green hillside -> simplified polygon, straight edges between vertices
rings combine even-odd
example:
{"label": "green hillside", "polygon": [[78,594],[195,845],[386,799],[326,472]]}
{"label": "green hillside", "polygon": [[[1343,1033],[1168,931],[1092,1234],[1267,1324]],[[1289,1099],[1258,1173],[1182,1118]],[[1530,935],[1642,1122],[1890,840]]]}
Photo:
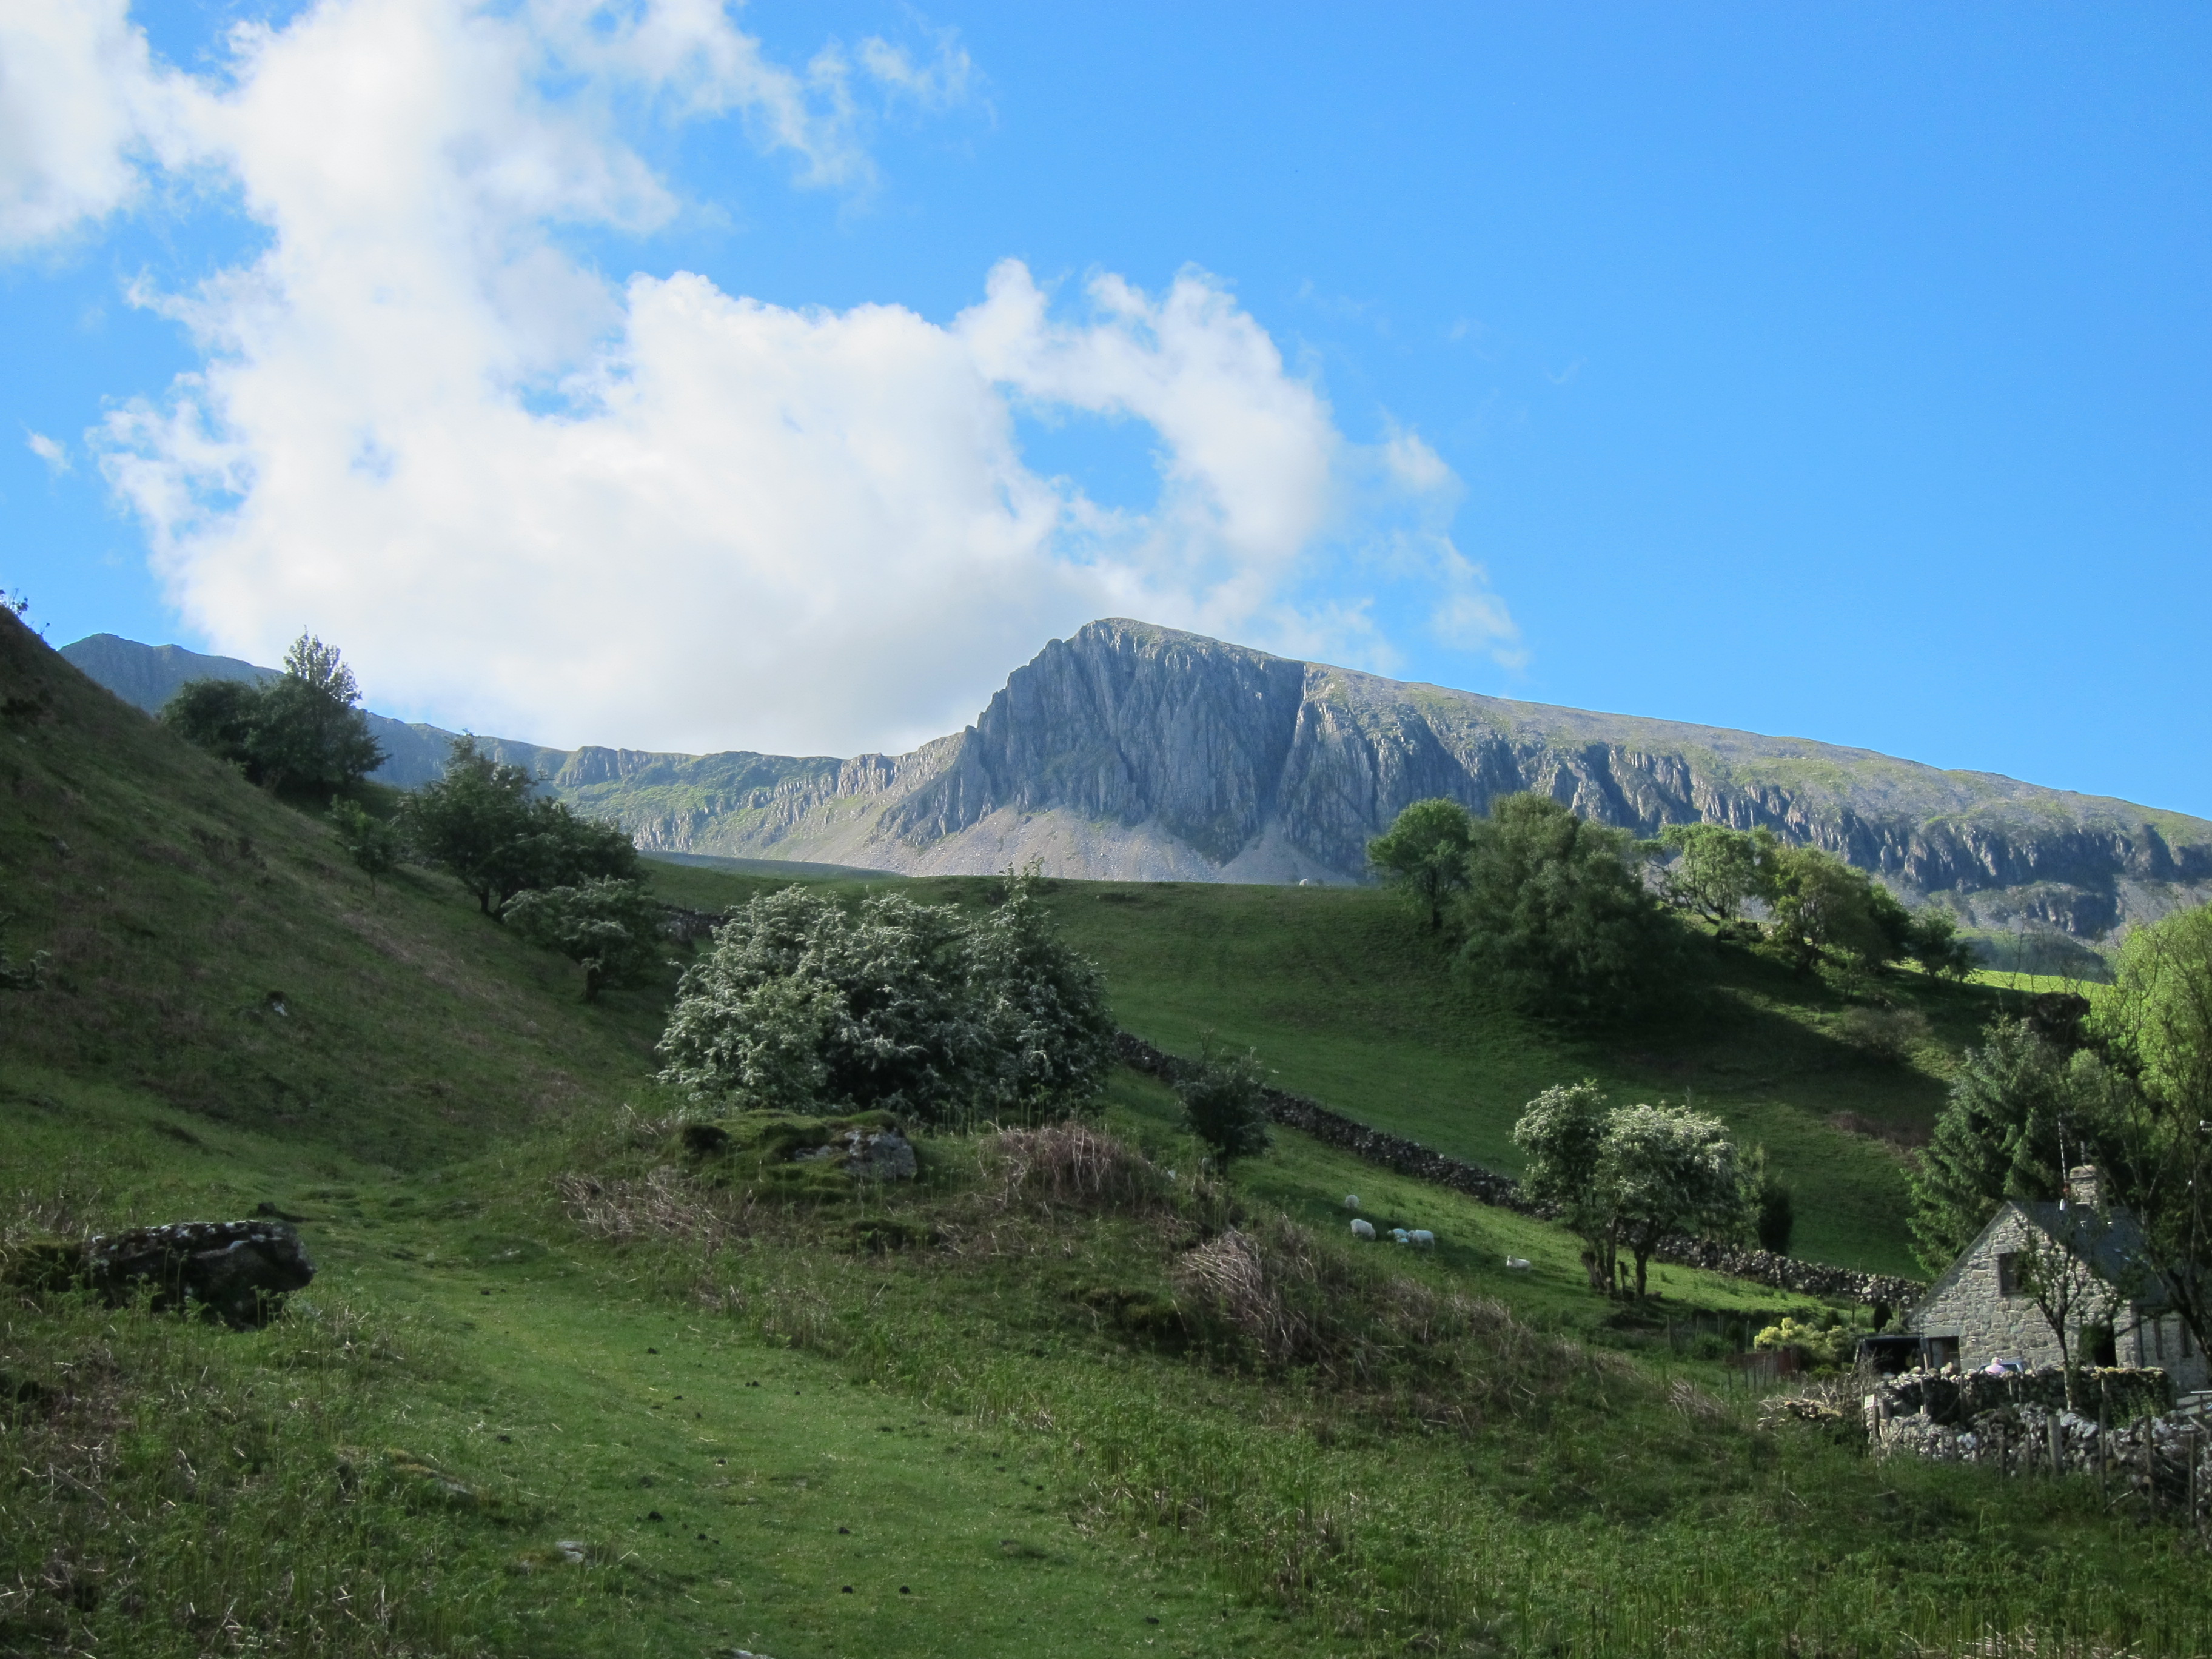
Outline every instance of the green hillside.
{"label": "green hillside", "polygon": [[[1282,1086],[1448,1153],[1512,1173],[1521,1166],[1510,1132],[1528,1100],[1547,1085],[1595,1075],[1621,1099],[1692,1098],[1766,1148],[1798,1199],[1795,1255],[1869,1270],[1920,1276],[1903,1226],[1905,1157],[1940,1110],[1950,1066],[1990,1017],[2020,995],[2002,979],[1960,987],[1901,973],[1889,990],[1899,1010],[1926,1020],[1926,1037],[1898,1059],[1871,1053],[1849,1040],[1849,1005],[1822,987],[1743,951],[1717,953],[1706,1005],[1602,1040],[1583,1040],[1472,999],[1449,977],[1445,957],[1390,895],[1376,890],[1054,881],[1047,897],[1069,937],[1105,968],[1116,1016],[1124,1026],[1176,1053],[1195,1054],[1206,1032],[1260,1053]],[[702,908],[722,908],[776,884],[696,866],[660,875],[662,887]],[[927,878],[903,884],[914,896],[975,906],[987,902],[994,884],[976,878]]]}
{"label": "green hillside", "polygon": [[[798,1200],[687,1155],[648,1077],[668,984],[581,1001],[573,969],[514,940],[444,879],[408,872],[373,896],[319,826],[185,749],[0,619],[0,872],[9,955],[51,954],[45,988],[0,995],[0,1241],[269,1208],[295,1217],[322,1272],[276,1325],[243,1334],[22,1287],[0,1291],[0,1653],[1025,1655],[1951,1653],[2003,1628],[2151,1654],[2191,1652],[2212,1607],[2199,1556],[2074,1483],[1998,1486],[1978,1470],[1873,1464],[1824,1430],[1765,1426],[1719,1357],[1783,1304],[1758,1287],[1662,1268],[1650,1308],[1624,1310],[1579,1290],[1575,1243],[1553,1228],[1374,1171],[1291,1134],[1223,1189],[1202,1180],[1157,1085],[1118,1077],[1106,1116],[1138,1176],[1122,1199],[1049,1201],[976,1139],[928,1139],[912,1187]],[[1121,1018],[1176,1047],[1208,1024],[1260,1044],[1290,1085],[1483,1156],[1525,1081],[1566,1063],[1637,1087],[1708,1086],[1723,1055],[1824,1055],[1821,1008],[1771,1009],[1756,982],[1714,1027],[1584,1054],[1469,1014],[1380,905],[1297,894],[1066,886],[1052,896],[1072,933],[1105,963]],[[1278,1349],[1193,1291],[1186,1254],[1228,1229],[1259,1243],[1294,1316]],[[1759,1073],[1728,1098],[1798,1114],[1846,1153],[1823,1113],[1923,1113],[1934,1083],[1894,1089],[1851,1060],[1810,1094]],[[1376,1221],[1432,1228],[1433,1257],[1340,1244],[1347,1190]],[[667,866],[655,884],[678,902],[721,903],[759,878]],[[1979,1014],[1965,994],[1930,1016],[1948,1038]]]}

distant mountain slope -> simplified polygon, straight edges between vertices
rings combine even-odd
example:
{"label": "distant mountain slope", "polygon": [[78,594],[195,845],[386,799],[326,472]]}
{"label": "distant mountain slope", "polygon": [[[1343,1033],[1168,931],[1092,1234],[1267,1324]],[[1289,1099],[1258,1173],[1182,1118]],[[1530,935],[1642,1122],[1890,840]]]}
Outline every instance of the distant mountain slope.
{"label": "distant mountain slope", "polygon": [[[914,873],[989,872],[1037,857],[1050,873],[1103,878],[1272,882],[1363,880],[1364,843],[1411,800],[1443,794],[1482,811],[1497,794],[1535,788],[1596,819],[1650,835],[1668,823],[1713,820],[1816,843],[1882,877],[1908,897],[1941,897],[1989,932],[2048,927],[2081,940],[2212,895],[2212,823],[2182,815],[1814,742],[1504,700],[1290,659],[1142,623],[1113,619],[1091,623],[1016,671],[972,726],[900,757],[787,757],[734,751],[699,757],[591,747],[568,752],[487,740],[580,808],[620,821],[645,849],[854,866]],[[413,750],[404,772],[389,722],[392,781],[416,781]]]}
{"label": "distant mountain slope", "polygon": [[[198,653],[173,644],[151,646],[100,633],[63,647],[58,653],[94,682],[149,714],[157,714],[185,684],[202,678],[263,681],[280,677],[281,670],[258,666],[236,659]],[[388,758],[372,776],[394,787],[412,788],[440,776],[455,734],[424,723],[406,723],[372,712],[368,717],[371,731]],[[567,758],[567,752],[494,738],[481,741],[502,761],[522,765],[534,773],[556,771]]]}

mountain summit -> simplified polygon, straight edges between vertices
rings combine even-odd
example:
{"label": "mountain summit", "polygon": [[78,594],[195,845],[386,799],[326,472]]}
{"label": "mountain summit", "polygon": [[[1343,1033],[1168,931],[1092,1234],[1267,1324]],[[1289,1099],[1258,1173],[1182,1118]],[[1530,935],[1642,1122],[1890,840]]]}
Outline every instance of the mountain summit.
{"label": "mountain summit", "polygon": [[[1942,898],[1982,930],[2053,929],[2081,940],[2212,896],[2212,823],[2186,816],[1810,741],[1505,700],[1291,659],[1141,622],[1107,618],[1052,643],[1014,673],[972,726],[898,757],[787,757],[734,751],[697,757],[592,747],[564,752],[490,740],[486,746],[544,774],[551,788],[580,809],[619,820],[644,849],[843,864],[914,873],[988,872],[1038,858],[1050,874],[1117,879],[1341,883],[1364,879],[1364,844],[1413,799],[1444,795],[1481,812],[1497,795],[1535,789],[1592,818],[1650,836],[1667,823],[1710,820],[1817,844],[1883,878],[1908,898]],[[113,689],[128,656],[114,642],[71,659]],[[447,734],[410,727],[419,744]]]}

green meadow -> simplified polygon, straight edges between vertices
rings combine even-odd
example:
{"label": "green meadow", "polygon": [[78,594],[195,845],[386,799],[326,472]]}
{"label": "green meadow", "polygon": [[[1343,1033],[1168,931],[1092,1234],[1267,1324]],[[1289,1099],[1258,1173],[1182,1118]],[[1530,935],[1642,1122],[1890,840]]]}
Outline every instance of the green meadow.
{"label": "green meadow", "polygon": [[[184,1217],[294,1216],[321,1271],[269,1329],[243,1333],[18,1287],[0,1297],[0,1652],[868,1656],[957,1655],[2194,1653],[2212,1610],[2200,1552],[2081,1482],[1998,1482],[1979,1470],[1869,1462],[1848,1425],[1775,1420],[1725,1362],[1749,1329],[1805,1304],[1756,1286],[1665,1267],[1640,1309],[1589,1296],[1566,1234],[1367,1167],[1291,1133],[1223,1183],[1206,1177],[1158,1085],[1118,1074],[1102,1118],[1127,1181],[1088,1194],[1024,1172],[1022,1141],[928,1138],[914,1183],[821,1194],[687,1152],[651,1057],[675,976],[582,1004],[576,970],[512,939],[442,878],[408,871],[372,893],[319,824],[176,744],[0,620],[0,945],[51,957],[41,988],[0,996],[0,1246]],[[1059,883],[1050,897],[1068,934],[1102,963],[1121,1023],[1172,1049],[1217,1036],[1257,1048],[1284,1085],[1455,1153],[1511,1168],[1511,1119],[1545,1082],[1594,1074],[1626,1097],[1693,1096],[1764,1143],[1797,1190],[1801,1254],[1898,1269],[1900,1146],[1934,1112],[1950,1060],[2008,991],[1900,983],[1926,1034],[1895,1059],[1853,1045],[1840,1001],[1747,957],[1716,957],[1705,1013],[1597,1042],[1486,1011],[1381,894]],[[1190,1263],[1231,1233],[1262,1252],[1284,1317],[1263,1329],[1207,1301]],[[672,902],[718,908],[763,888],[763,878],[667,865],[653,878]],[[1434,1254],[1353,1244],[1344,1225],[1348,1193],[1372,1220],[1434,1230]],[[984,883],[914,882],[915,896],[980,904]]]}

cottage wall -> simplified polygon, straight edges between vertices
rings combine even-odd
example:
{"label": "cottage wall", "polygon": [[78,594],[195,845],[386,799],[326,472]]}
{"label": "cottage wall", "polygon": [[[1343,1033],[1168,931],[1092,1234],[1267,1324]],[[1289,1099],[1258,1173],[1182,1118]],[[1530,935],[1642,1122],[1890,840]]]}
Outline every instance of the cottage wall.
{"label": "cottage wall", "polygon": [[2031,1297],[2001,1294],[1998,1257],[2022,1249],[2031,1230],[2019,1212],[2007,1206],[1906,1321],[1909,1330],[1929,1338],[1956,1340],[1958,1362],[1963,1369],[1977,1369],[1997,1358],[2017,1359],[2032,1367],[2062,1363],[2062,1352],[2046,1320]]}

